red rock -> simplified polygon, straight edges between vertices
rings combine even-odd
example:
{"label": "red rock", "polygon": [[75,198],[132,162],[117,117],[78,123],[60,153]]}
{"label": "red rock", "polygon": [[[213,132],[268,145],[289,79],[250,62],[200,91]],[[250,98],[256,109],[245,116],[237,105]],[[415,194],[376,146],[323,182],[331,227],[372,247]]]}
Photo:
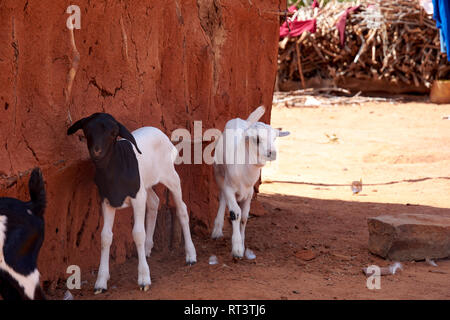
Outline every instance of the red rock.
{"label": "red rock", "polygon": [[303,250],[295,253],[296,257],[300,258],[301,260],[308,261],[313,260],[317,256],[315,252],[311,250]]}
{"label": "red rock", "polygon": [[[66,27],[68,2],[6,0],[1,3],[0,19],[0,60],[0,195],[27,199],[27,181],[30,168],[41,166],[48,191],[48,207],[46,213],[46,235],[39,261],[43,281],[67,277],[66,268],[72,264],[79,265],[84,274],[96,269],[99,264],[101,219],[98,194],[93,181],[94,168],[88,158],[86,144],[75,136],[67,137],[66,132],[70,122],[99,111],[109,112],[131,130],[144,126],[155,126],[170,135],[175,128],[186,128],[192,132],[193,120],[202,120],[204,129],[215,128],[222,130],[226,121],[235,117],[245,118],[256,107],[264,103],[267,111],[262,120],[268,122],[277,67],[279,17],[266,12],[276,12],[285,7],[285,0],[262,0],[250,5],[249,1],[235,0],[211,1],[207,0],[185,1],[147,0],[100,3],[95,1],[79,0],[76,4],[81,8],[81,29],[73,32],[80,59],[70,94],[67,88],[73,55],[69,31]],[[209,234],[217,208],[217,190],[210,165],[177,165],[182,183],[183,197],[188,207],[193,233]],[[158,218],[154,247],[166,250],[176,247],[182,242],[170,202],[166,203],[165,189],[157,187],[161,202],[161,213]],[[132,217],[130,209],[116,213],[111,264],[120,263],[135,253],[131,232]]]}
{"label": "red rock", "polygon": [[403,214],[395,216],[385,215],[368,219],[369,237],[369,249],[372,253],[391,260],[402,261],[419,260],[450,257],[450,217],[445,217],[433,215],[417,214]]}

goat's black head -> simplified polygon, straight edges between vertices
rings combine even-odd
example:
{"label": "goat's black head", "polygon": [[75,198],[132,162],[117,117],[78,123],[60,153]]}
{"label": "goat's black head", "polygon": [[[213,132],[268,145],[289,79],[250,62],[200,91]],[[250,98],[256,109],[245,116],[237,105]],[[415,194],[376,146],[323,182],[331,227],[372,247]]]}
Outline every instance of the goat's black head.
{"label": "goat's black head", "polygon": [[127,129],[112,116],[106,113],[95,113],[90,116],[79,120],[72,125],[67,131],[67,135],[71,135],[80,129],[82,129],[87,140],[88,149],[91,157],[94,162],[102,160],[111,150],[118,136],[119,136],[131,142],[135,146],[137,151],[141,153],[133,136]]}

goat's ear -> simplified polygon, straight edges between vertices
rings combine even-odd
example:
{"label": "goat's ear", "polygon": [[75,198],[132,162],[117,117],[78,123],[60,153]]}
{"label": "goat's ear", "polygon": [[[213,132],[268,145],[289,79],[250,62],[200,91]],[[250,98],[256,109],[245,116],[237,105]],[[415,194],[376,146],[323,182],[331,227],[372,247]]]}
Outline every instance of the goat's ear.
{"label": "goat's ear", "polygon": [[129,131],[127,128],[117,121],[116,121],[119,127],[119,136],[129,141],[135,146],[137,151],[141,154],[143,154],[142,153],[138,147],[134,137]]}
{"label": "goat's ear", "polygon": [[284,131],[278,130],[278,137],[282,137],[287,136],[291,133],[288,131]]}
{"label": "goat's ear", "polygon": [[250,124],[251,125],[259,121],[260,118],[264,115],[265,111],[265,107],[264,106],[260,106],[254,110],[249,116],[247,119],[247,120]]}
{"label": "goat's ear", "polygon": [[87,118],[83,118],[75,122],[72,126],[68,128],[67,133],[67,135],[71,135],[80,129],[82,129],[85,124],[90,117],[85,117]]}

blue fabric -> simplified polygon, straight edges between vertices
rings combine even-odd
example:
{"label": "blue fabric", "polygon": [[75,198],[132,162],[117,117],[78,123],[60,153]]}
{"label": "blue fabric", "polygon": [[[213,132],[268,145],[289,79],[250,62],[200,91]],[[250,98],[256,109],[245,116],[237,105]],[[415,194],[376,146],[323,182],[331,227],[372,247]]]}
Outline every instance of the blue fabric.
{"label": "blue fabric", "polygon": [[443,34],[442,29],[439,29],[440,43],[440,49],[441,53],[445,53],[447,52],[446,49],[446,45]]}
{"label": "blue fabric", "polygon": [[436,26],[441,30],[441,49],[442,47],[442,41],[445,45],[447,54],[447,60],[450,61],[450,42],[449,44],[450,36],[450,5],[449,0],[432,0],[434,9],[433,17],[436,22]]}

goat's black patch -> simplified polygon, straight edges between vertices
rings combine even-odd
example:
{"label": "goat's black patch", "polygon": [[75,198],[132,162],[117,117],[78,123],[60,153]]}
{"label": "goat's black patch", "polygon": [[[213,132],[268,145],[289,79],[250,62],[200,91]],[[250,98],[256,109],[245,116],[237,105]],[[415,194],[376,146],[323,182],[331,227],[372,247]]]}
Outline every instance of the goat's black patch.
{"label": "goat's black patch", "polygon": [[10,198],[0,198],[0,214],[7,217],[5,237],[5,241],[3,247],[4,258],[6,263],[17,272],[25,276],[34,271],[37,267],[37,258],[44,239],[44,222],[42,218],[34,214],[32,210],[33,205],[30,201],[26,203],[16,199]]}
{"label": "goat's black patch", "polygon": [[[6,271],[0,270],[0,296],[5,300],[13,301],[24,300],[31,300],[25,293],[23,289],[19,283],[8,273]],[[46,298],[40,285],[37,285],[34,292],[34,300],[45,300]]]}
{"label": "goat's black patch", "polygon": [[230,211],[230,220],[232,221],[236,220],[236,216],[234,212],[235,211]]}
{"label": "goat's black patch", "polygon": [[6,272],[2,270],[0,270],[0,294],[4,300],[14,301],[21,300],[28,300],[29,298],[25,295],[18,282],[13,278]]}
{"label": "goat's black patch", "polygon": [[102,160],[102,163],[96,163],[96,167],[95,182],[98,188],[102,200],[107,199],[112,207],[121,207],[127,196],[135,198],[137,193],[140,188],[140,179],[138,163],[136,155],[130,142],[126,140],[120,140],[115,142],[110,153]]}
{"label": "goat's black patch", "polygon": [[[137,193],[140,188],[140,180],[138,162],[132,144],[135,146],[137,152],[141,154],[141,152],[132,133],[112,116],[106,113],[95,113],[90,116],[79,120],[72,125],[67,131],[68,136],[74,133],[78,130],[82,129],[87,139],[87,143],[90,156],[96,167],[95,182],[98,188],[102,200],[107,199],[112,207],[121,207],[125,199],[129,196],[135,198]],[[121,137],[125,139],[117,141],[117,137]]]}
{"label": "goat's black patch", "polygon": [[[70,135],[81,129],[82,129],[88,141],[88,150],[96,147],[104,148],[110,139],[115,139],[119,136],[133,143],[138,153],[141,153],[134,137],[128,129],[109,114],[105,113],[95,113],[90,116],[79,120],[67,129],[67,135]],[[92,158],[92,150],[90,150],[91,156]],[[103,150],[102,154],[107,151]]]}
{"label": "goat's black patch", "polygon": [[[44,240],[45,225],[43,216],[46,204],[46,197],[44,183],[40,169],[34,169],[29,180],[29,189],[31,201],[25,202],[12,198],[0,198],[0,217],[6,217],[3,248],[3,255],[5,263],[16,272],[26,277],[37,269],[37,261],[40,249]],[[23,290],[16,281],[5,271],[0,271],[0,293],[4,299],[26,299]],[[45,298],[40,288],[38,283],[36,290],[39,288],[39,298]]]}

